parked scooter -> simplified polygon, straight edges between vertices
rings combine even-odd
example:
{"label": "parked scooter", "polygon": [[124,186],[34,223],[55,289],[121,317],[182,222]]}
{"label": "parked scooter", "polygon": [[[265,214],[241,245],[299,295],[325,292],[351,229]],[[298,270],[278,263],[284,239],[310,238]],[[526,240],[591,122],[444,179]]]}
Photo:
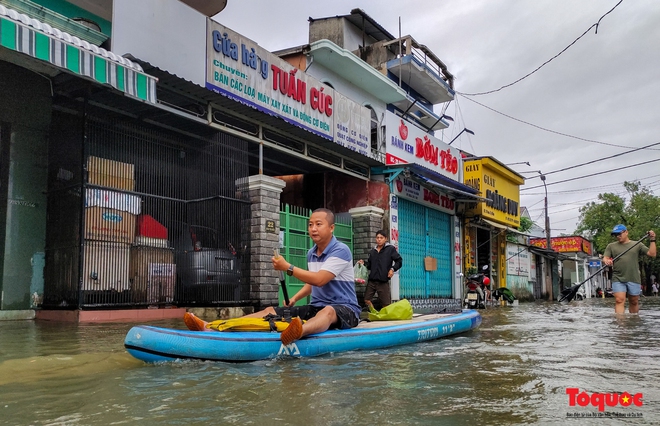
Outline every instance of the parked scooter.
{"label": "parked scooter", "polygon": [[604,292],[599,286],[596,290],[596,297],[603,297],[603,293],[604,293],[604,297],[614,297],[611,289],[606,289]]}
{"label": "parked scooter", "polygon": [[486,274],[488,269],[488,265],[484,265],[482,269],[483,272],[469,276],[466,281],[466,297],[464,301],[465,307],[469,309],[485,309],[486,293],[490,284],[490,278]]}

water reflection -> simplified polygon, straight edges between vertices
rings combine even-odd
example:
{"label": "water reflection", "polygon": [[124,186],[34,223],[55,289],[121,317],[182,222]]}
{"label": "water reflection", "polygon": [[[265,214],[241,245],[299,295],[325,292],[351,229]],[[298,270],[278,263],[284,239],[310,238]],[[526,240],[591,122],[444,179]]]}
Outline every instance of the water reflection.
{"label": "water reflection", "polygon": [[[660,398],[658,349],[660,341],[660,299],[645,298],[640,315],[614,316],[612,299],[600,299],[566,305],[542,303],[483,311],[483,324],[478,330],[456,337],[386,350],[348,353],[303,360],[284,359],[242,364],[187,362],[147,365],[130,357],[121,346],[130,324],[74,325],[34,322],[0,322],[0,424],[15,425],[75,424],[86,425],[141,422],[178,425],[211,424],[363,425],[510,424],[565,424],[567,413],[599,413],[595,407],[569,407],[566,387],[575,387],[587,392],[643,392],[644,407],[607,407],[610,412],[642,414],[643,418],[619,419],[619,423],[656,424],[660,419]],[[580,424],[602,424],[602,419],[582,418]],[[159,325],[181,327],[180,321],[164,321]]]}

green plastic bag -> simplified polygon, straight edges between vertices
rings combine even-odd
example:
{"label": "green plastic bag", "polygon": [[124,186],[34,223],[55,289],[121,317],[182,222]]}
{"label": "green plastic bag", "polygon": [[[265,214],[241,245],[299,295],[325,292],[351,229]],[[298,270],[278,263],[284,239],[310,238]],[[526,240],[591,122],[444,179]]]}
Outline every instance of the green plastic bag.
{"label": "green plastic bag", "polygon": [[367,282],[369,274],[369,270],[363,264],[357,263],[356,263],[354,267],[355,282],[359,284],[364,284]]}
{"label": "green plastic bag", "polygon": [[368,317],[369,321],[390,320],[410,320],[413,316],[413,310],[410,302],[406,299],[402,299],[385,307],[378,311],[370,305],[370,311]]}

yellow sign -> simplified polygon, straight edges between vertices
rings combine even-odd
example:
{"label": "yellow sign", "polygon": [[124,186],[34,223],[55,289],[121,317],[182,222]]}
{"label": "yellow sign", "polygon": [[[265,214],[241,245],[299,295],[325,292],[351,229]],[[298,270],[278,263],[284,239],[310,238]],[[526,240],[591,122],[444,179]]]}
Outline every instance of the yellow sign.
{"label": "yellow sign", "polygon": [[520,224],[519,200],[520,200],[519,188],[524,182],[524,178],[491,157],[481,157],[472,159],[468,158],[463,160],[464,168],[464,183],[480,192],[480,196],[488,200],[478,202],[477,207],[470,212],[496,222],[517,228]]}

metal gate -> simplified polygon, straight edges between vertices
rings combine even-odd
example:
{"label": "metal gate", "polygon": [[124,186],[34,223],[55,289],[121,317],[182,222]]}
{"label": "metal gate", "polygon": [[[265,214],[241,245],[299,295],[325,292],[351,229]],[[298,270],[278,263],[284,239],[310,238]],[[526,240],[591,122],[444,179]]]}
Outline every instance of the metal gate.
{"label": "metal gate", "polygon": [[[403,266],[400,273],[400,298],[447,298],[452,296],[452,263],[451,216],[446,214],[400,198],[399,203],[399,251],[403,259]],[[427,255],[437,259],[437,271],[426,271],[424,267],[424,259]]]}
{"label": "metal gate", "polygon": [[[280,230],[283,235],[282,246],[280,251],[287,261],[297,267],[303,269],[307,269],[307,265],[306,256],[308,251],[314,244],[308,234],[307,226],[312,210],[310,209],[282,204],[280,211]],[[353,241],[352,220],[350,215],[339,214],[335,214],[335,227],[334,234],[337,239],[348,246],[352,254],[353,250]],[[289,297],[293,296],[303,287],[304,283],[293,276],[285,276]],[[309,303],[309,297],[297,302],[297,305],[303,305]],[[280,288],[279,297],[280,304],[283,300],[282,292]]]}

